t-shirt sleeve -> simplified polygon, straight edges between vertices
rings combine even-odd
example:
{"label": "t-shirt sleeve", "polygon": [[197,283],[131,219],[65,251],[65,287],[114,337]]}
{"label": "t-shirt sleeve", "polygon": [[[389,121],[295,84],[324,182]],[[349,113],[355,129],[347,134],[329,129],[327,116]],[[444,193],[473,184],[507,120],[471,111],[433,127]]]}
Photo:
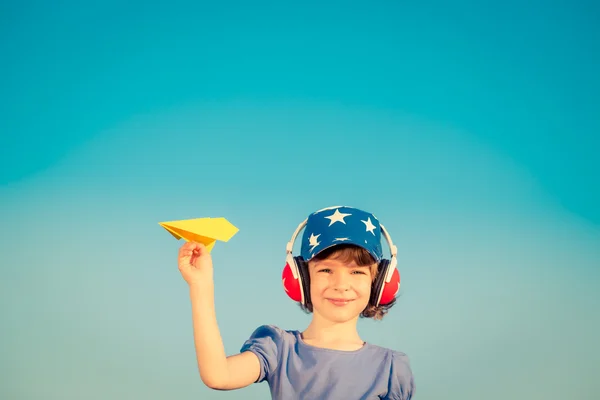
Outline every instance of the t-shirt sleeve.
{"label": "t-shirt sleeve", "polygon": [[240,352],[250,351],[257,355],[260,362],[261,370],[257,383],[265,380],[269,380],[278,365],[278,357],[280,352],[283,332],[280,328],[270,325],[264,325],[257,328],[241,347]]}
{"label": "t-shirt sleeve", "polygon": [[409,359],[406,354],[399,352],[393,352],[388,393],[387,400],[411,400],[415,394],[416,390],[413,373],[412,372]]}

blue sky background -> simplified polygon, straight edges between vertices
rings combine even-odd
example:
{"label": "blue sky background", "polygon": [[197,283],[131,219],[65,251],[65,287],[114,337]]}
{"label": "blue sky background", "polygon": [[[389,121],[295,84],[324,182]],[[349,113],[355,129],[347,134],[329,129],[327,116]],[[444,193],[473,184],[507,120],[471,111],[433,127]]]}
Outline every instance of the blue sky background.
{"label": "blue sky background", "polygon": [[179,243],[157,224],[161,221],[223,215],[241,230],[229,243],[218,243],[214,251],[218,318],[228,354],[234,353],[257,326],[268,322],[289,329],[303,329],[309,321],[284,294],[280,280],[285,244],[299,222],[315,209],[342,203],[373,211],[387,227],[399,248],[402,297],[383,322],[361,321],[360,330],[365,339],[409,354],[418,386],[418,399],[591,399],[597,396],[600,254],[600,42],[598,5],[593,2],[398,2],[231,2],[99,3],[1,2],[0,8],[0,220],[4,228],[0,248],[0,377],[0,397],[10,399],[268,399],[266,383],[228,393],[206,390],[198,378],[193,347],[188,291],[175,266]]}

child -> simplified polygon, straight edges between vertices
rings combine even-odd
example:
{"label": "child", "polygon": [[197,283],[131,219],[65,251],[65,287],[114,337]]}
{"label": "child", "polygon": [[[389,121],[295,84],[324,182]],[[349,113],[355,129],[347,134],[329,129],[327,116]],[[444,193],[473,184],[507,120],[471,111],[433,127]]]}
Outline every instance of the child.
{"label": "child", "polygon": [[[179,253],[179,269],[190,288],[195,346],[201,379],[208,387],[219,390],[230,390],[245,387],[256,382],[268,381],[273,399],[328,399],[332,400],[383,399],[408,400],[414,397],[415,385],[408,358],[405,354],[363,341],[356,330],[358,317],[380,319],[394,303],[400,282],[395,265],[395,247],[385,229],[373,214],[351,207],[331,207],[314,212],[296,229],[287,248],[288,256],[283,275],[283,283],[286,293],[307,312],[312,313],[312,321],[304,331],[284,330],[272,325],[264,325],[255,330],[236,356],[226,356],[215,316],[212,260],[204,245],[188,242],[182,246]],[[304,227],[300,258],[291,255],[296,235]],[[381,234],[387,239],[392,255],[392,260],[383,259],[381,246]]]}

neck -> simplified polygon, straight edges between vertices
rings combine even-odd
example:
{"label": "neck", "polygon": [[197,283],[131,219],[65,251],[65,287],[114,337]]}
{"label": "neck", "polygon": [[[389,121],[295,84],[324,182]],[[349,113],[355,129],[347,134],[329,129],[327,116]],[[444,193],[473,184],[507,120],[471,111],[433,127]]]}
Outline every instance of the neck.
{"label": "neck", "polygon": [[302,334],[303,339],[309,344],[324,345],[358,345],[362,346],[363,342],[358,333],[357,328],[357,318],[349,321],[339,323],[326,320],[315,313],[311,322],[307,328]]}

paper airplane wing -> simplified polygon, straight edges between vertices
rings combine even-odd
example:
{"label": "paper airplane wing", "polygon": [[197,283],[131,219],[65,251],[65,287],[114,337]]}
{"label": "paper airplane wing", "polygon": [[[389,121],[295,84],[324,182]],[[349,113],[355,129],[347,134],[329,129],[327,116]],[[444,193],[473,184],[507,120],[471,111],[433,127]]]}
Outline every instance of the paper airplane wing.
{"label": "paper airplane wing", "polygon": [[223,217],[217,218],[202,218],[174,221],[164,222],[158,223],[177,239],[183,239],[187,241],[193,241],[201,243],[207,247],[210,252],[214,246],[216,240],[227,242],[240,230]]}

